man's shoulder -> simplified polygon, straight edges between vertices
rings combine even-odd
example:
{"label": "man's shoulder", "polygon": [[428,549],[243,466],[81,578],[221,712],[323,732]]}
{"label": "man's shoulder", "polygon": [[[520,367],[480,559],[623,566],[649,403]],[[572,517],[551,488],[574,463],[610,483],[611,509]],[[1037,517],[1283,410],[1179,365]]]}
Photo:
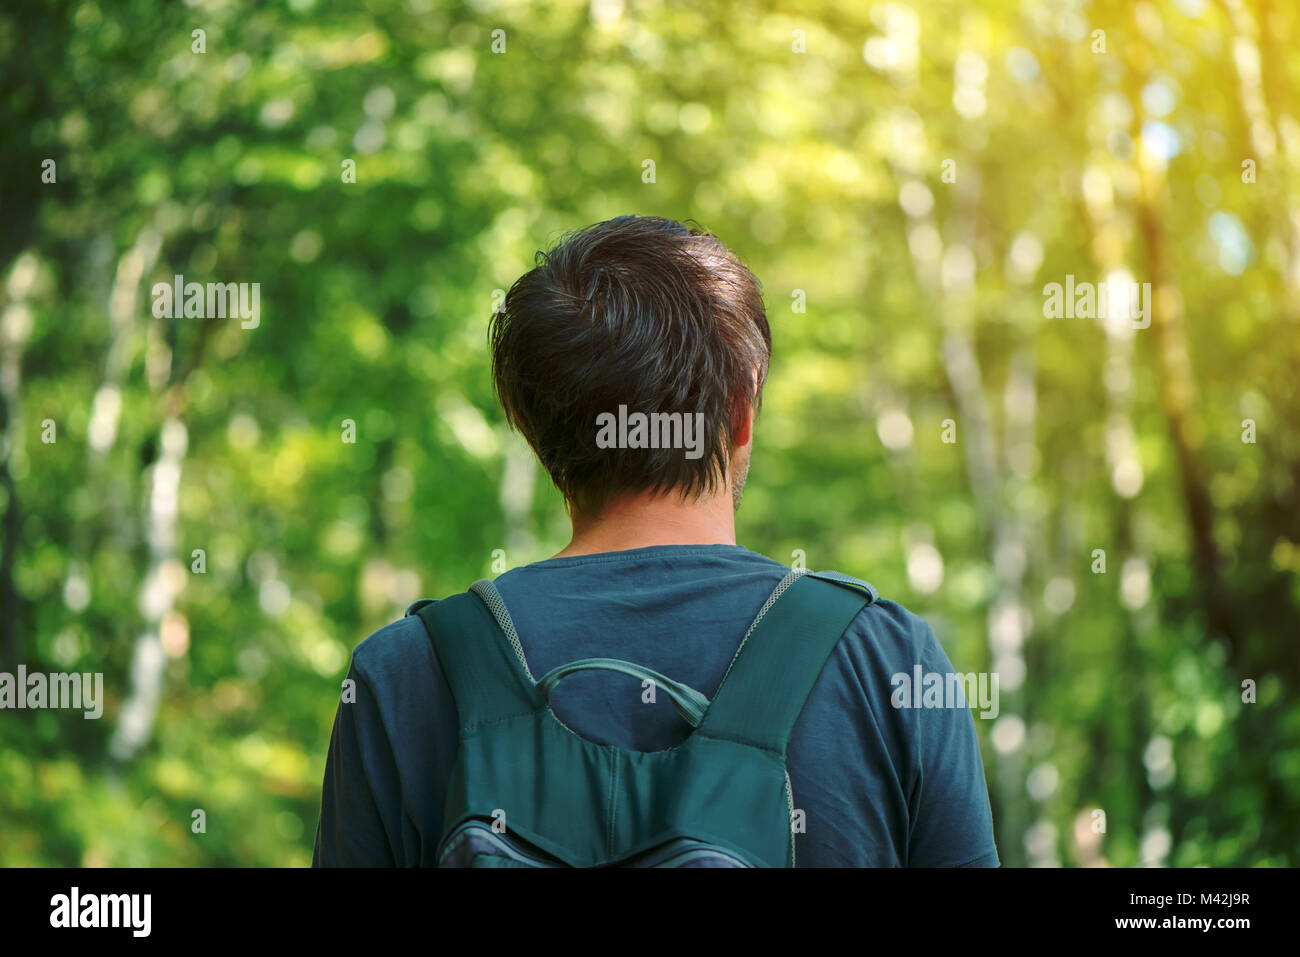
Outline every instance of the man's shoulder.
{"label": "man's shoulder", "polygon": [[862,580],[837,572],[818,572],[818,577],[833,580],[848,587],[858,587],[868,590],[872,600],[860,610],[842,636],[840,646],[857,665],[895,668],[895,666],[945,662],[947,658],[933,630],[924,618],[895,601],[881,597],[876,589]]}
{"label": "man's shoulder", "polygon": [[926,620],[896,601],[879,598],[860,611],[852,624],[850,631],[869,639],[883,647],[893,649],[909,655],[918,654],[938,645],[934,632]]}
{"label": "man's shoulder", "polygon": [[422,669],[412,669],[411,664],[429,661],[432,653],[423,621],[408,609],[407,615],[379,628],[357,645],[352,654],[353,670],[369,681],[397,679],[406,674],[420,674]]}
{"label": "man's shoulder", "polygon": [[[858,613],[844,633],[840,645],[858,666],[889,666],[947,662],[947,657],[926,620],[895,601],[880,597],[876,589],[865,580],[835,571],[816,572],[818,577],[869,593],[871,599]],[[354,672],[372,682],[401,680],[406,674],[430,674],[428,667],[412,668],[413,664],[434,662],[434,654],[423,622],[416,612],[429,601],[416,601],[408,607],[405,616],[378,628],[355,647],[352,657]],[[765,559],[776,570],[775,579],[780,580],[783,566],[770,559]],[[497,581],[513,585],[508,571]]]}

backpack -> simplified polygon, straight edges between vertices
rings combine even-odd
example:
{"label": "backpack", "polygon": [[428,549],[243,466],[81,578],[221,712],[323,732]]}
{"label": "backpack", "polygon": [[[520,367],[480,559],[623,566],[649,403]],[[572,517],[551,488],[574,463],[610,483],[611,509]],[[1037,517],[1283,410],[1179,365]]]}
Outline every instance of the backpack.
{"label": "backpack", "polygon": [[[458,716],[459,749],[446,791],[443,831],[435,857],[441,867],[794,867],[794,804],[785,758],[789,735],[826,660],[857,612],[878,598],[871,585],[838,573],[793,569],[777,585],[746,632],[712,700],[691,687],[638,664],[611,658],[588,658],[561,665],[535,680],[505,605],[491,581],[479,580],[466,592],[411,608],[423,621],[452,693]],[[550,691],[566,676],[583,669],[607,669],[653,682],[694,730],[682,743],[665,751],[639,752],[590,742],[562,724],[549,707]]]}

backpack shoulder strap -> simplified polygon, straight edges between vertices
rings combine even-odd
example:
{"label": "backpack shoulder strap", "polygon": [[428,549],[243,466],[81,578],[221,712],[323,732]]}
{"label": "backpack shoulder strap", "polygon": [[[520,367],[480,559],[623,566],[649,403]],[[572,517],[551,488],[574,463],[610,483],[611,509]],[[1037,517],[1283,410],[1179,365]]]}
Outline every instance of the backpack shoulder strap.
{"label": "backpack shoulder strap", "polygon": [[466,592],[441,600],[413,605],[408,614],[414,612],[423,622],[454,698],[461,730],[468,730],[493,721],[541,710],[546,704],[535,685],[512,621],[494,585],[489,580],[479,580]]}
{"label": "backpack shoulder strap", "polygon": [[877,592],[867,583],[836,572],[815,573],[796,568],[789,573],[767,599],[740,645],[696,733],[741,742],[785,756],[788,738],[824,665],[845,630],[862,609],[877,599]]}

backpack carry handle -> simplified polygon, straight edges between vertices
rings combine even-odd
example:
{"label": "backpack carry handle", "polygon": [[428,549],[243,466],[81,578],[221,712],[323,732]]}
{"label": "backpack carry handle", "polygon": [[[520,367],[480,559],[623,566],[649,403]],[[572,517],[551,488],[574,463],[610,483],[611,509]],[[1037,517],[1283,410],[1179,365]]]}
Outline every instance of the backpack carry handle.
{"label": "backpack carry handle", "polygon": [[663,689],[669,696],[681,717],[693,728],[698,726],[709,703],[709,699],[697,690],[646,667],[624,660],[608,658],[586,658],[555,667],[536,682],[536,686],[549,707],[551,692],[559,681],[577,671],[591,669],[610,670],[644,680],[651,680],[655,687]]}

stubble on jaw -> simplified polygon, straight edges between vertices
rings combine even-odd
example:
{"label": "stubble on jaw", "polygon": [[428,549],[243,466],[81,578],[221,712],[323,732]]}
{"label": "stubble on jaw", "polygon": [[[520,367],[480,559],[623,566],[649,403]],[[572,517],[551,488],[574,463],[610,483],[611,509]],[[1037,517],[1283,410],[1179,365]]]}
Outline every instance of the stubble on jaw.
{"label": "stubble on jaw", "polygon": [[734,461],[730,470],[730,485],[734,512],[739,510],[750,465],[751,452],[748,447]]}

